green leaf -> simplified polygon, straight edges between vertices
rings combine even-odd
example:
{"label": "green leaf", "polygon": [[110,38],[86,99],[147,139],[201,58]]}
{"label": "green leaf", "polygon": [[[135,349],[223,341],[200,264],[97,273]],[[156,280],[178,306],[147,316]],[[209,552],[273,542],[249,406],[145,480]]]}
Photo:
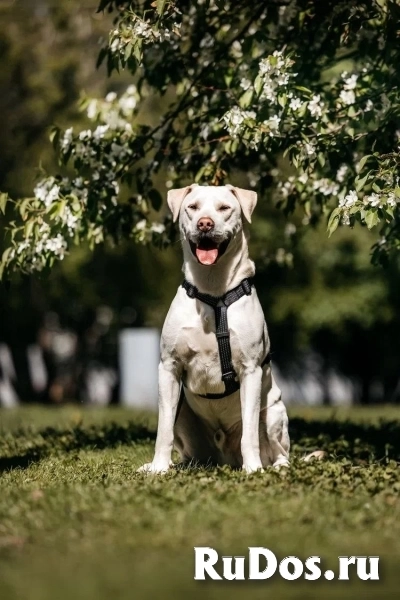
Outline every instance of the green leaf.
{"label": "green leaf", "polygon": [[351,118],[356,116],[357,112],[354,106],[352,105],[351,105],[348,110],[348,116],[351,117]]}
{"label": "green leaf", "polygon": [[23,220],[26,220],[27,216],[27,212],[31,201],[31,198],[26,198],[20,203],[19,208],[19,212]]}
{"label": "green leaf", "polygon": [[329,218],[327,226],[327,230],[330,237],[334,232],[337,228],[340,222],[341,210],[338,206],[332,212]]}
{"label": "green leaf", "polygon": [[324,167],[326,159],[325,160],[325,155],[321,152],[319,152],[317,157],[318,161],[322,168],[323,167]]}
{"label": "green leaf", "polygon": [[57,149],[59,142],[61,132],[59,127],[55,126],[52,129],[49,137],[54,149]]}
{"label": "green leaf", "polygon": [[355,188],[357,192],[361,191],[369,178],[371,172],[369,172],[362,178],[356,177],[355,182]]}
{"label": "green leaf", "polygon": [[278,96],[278,101],[279,105],[283,108],[286,106],[287,102],[287,95],[285,94],[281,94],[283,95]]}
{"label": "green leaf", "polygon": [[259,75],[258,74],[254,82],[254,89],[256,93],[257,97],[258,96],[261,94],[264,84],[262,77]]}
{"label": "green leaf", "polygon": [[59,201],[55,201],[46,212],[49,215],[50,219],[54,220],[57,219],[63,215],[65,210],[66,205],[66,201],[65,200],[61,200]]}
{"label": "green leaf", "polygon": [[388,222],[394,218],[394,208],[390,206],[385,206],[385,207],[382,211],[387,221]]}
{"label": "green leaf", "polygon": [[148,197],[154,209],[154,210],[159,211],[163,203],[163,200],[161,194],[155,189],[149,190]]}
{"label": "green leaf", "polygon": [[204,175],[206,171],[206,167],[202,166],[196,174],[195,177],[195,182],[197,183],[201,180]]}
{"label": "green leaf", "polygon": [[140,64],[142,60],[142,40],[136,40],[134,44],[133,53],[138,63]]}
{"label": "green leaf", "polygon": [[360,208],[361,206],[359,202],[356,203],[356,204],[351,207],[348,211],[350,215],[352,215],[356,214],[360,212]]}
{"label": "green leaf", "polygon": [[360,173],[361,172],[366,163],[372,156],[373,155],[366,155],[359,161],[358,165],[358,169]]}
{"label": "green leaf", "polygon": [[26,223],[24,227],[24,237],[27,239],[31,236],[35,222],[36,221],[31,220]]}
{"label": "green leaf", "polygon": [[4,214],[5,214],[6,206],[7,203],[9,198],[7,193],[0,193],[0,211]]}
{"label": "green leaf", "polygon": [[239,102],[240,107],[244,109],[248,108],[250,106],[253,96],[253,90],[250,88],[240,97]]}
{"label": "green leaf", "polygon": [[311,95],[311,90],[310,90],[307,88],[303,86],[295,86],[295,88],[296,90],[304,92],[310,95]]}
{"label": "green leaf", "polygon": [[378,215],[377,210],[369,210],[371,211],[366,211],[365,222],[369,230],[378,224],[380,220]]}
{"label": "green leaf", "polygon": [[5,269],[8,265],[9,259],[10,254],[13,248],[9,247],[3,252],[2,257],[0,263],[0,280],[1,280]]}
{"label": "green leaf", "polygon": [[160,16],[160,18],[163,14],[165,8],[166,0],[157,0],[156,3],[156,8],[157,12]]}
{"label": "green leaf", "polygon": [[233,78],[231,73],[228,73],[224,75],[224,79],[225,85],[229,88]]}
{"label": "green leaf", "polygon": [[99,13],[103,11],[107,6],[111,4],[112,0],[100,0],[100,3],[96,12]]}
{"label": "green leaf", "polygon": [[133,49],[133,45],[128,43],[125,49],[124,58],[125,61],[129,60],[130,57],[132,53]]}
{"label": "green leaf", "polygon": [[108,53],[108,48],[102,48],[99,53],[98,58],[96,64],[96,68],[99,68],[103,62],[106,57]]}

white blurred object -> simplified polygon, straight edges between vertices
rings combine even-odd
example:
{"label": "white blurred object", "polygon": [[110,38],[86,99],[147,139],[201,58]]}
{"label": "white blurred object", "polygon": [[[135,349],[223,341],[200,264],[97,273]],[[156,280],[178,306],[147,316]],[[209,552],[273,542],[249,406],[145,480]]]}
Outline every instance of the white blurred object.
{"label": "white blurred object", "polygon": [[11,382],[16,379],[16,375],[12,355],[9,348],[6,344],[2,343],[0,345],[0,406],[7,408],[12,408],[18,406],[19,402],[18,396]]}
{"label": "white blurred object", "polygon": [[117,381],[117,377],[116,373],[113,369],[100,366],[90,366],[87,371],[86,378],[87,400],[90,405],[106,406],[111,403],[113,389]]}
{"label": "white blurred object", "polygon": [[329,401],[330,406],[351,406],[357,396],[358,391],[356,383],[349,378],[332,369],[325,373],[322,370],[316,355],[305,357],[303,368],[292,368],[292,375],[284,375],[275,362],[273,361],[274,375],[282,392],[282,399],[286,405],[300,405],[317,406],[323,404],[324,398]]}
{"label": "white blurred object", "polygon": [[152,328],[130,328],[121,331],[119,337],[120,392],[120,400],[122,405],[132,407],[156,410],[158,403],[158,371],[160,335],[158,329]]}
{"label": "white blurred object", "polygon": [[28,346],[27,350],[28,370],[33,389],[37,393],[43,392],[46,388],[48,381],[48,376],[43,356],[42,350],[38,344],[33,344]]}

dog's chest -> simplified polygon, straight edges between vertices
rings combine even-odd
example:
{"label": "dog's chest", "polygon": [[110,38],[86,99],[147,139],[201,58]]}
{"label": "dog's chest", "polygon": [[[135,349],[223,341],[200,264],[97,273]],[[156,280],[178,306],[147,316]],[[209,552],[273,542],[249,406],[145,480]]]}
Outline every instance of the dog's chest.
{"label": "dog's chest", "polygon": [[204,366],[210,366],[219,361],[218,346],[215,330],[215,318],[213,308],[204,306],[189,317],[185,323],[182,323],[176,342],[176,349],[182,362],[185,367],[193,366],[197,363]]}

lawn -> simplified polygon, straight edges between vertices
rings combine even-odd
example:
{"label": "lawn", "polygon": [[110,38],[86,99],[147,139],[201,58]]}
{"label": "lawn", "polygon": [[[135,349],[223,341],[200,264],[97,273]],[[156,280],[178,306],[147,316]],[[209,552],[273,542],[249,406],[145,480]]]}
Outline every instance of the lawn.
{"label": "lawn", "polygon": [[[155,439],[156,416],[119,409],[90,410],[68,407],[60,409],[28,408],[0,413],[0,600],[96,600],[160,598],[292,598],[397,598],[400,580],[400,408],[342,409],[291,409],[292,464],[289,469],[248,475],[227,468],[175,471],[163,477],[147,477],[134,471],[151,458]],[[211,546],[224,555],[247,555],[249,545],[271,548],[279,560],[291,554],[304,560],[313,554],[322,557],[322,565],[337,572],[338,555],[380,555],[380,581],[358,581],[354,574],[350,581],[285,581],[277,576],[262,582],[194,582],[194,546]],[[321,448],[329,452],[327,461],[307,463],[300,461],[305,452]]]}

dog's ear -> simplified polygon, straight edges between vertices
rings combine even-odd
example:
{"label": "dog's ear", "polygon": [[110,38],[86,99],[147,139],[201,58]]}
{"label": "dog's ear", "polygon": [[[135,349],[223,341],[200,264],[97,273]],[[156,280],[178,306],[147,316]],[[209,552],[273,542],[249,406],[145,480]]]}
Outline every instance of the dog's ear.
{"label": "dog's ear", "polygon": [[173,215],[173,223],[178,219],[181,206],[184,199],[188,193],[190,193],[193,187],[197,186],[197,184],[193,184],[182,188],[173,189],[168,191],[167,196],[167,202],[170,209]]}
{"label": "dog's ear", "polygon": [[248,222],[251,222],[251,216],[257,203],[257,196],[256,192],[232,186],[233,185],[226,185],[235,196],[239,202],[243,213]]}

